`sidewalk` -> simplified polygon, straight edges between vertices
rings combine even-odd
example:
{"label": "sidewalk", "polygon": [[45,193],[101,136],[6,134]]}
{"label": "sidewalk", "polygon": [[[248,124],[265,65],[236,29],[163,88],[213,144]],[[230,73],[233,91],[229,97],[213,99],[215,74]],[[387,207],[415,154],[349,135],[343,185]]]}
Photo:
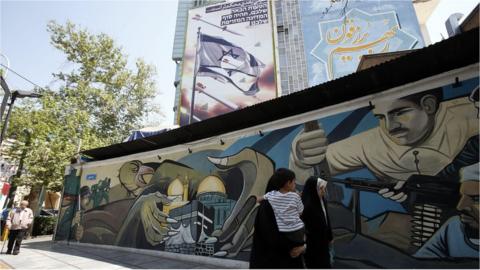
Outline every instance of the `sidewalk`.
{"label": "sidewalk", "polygon": [[[89,248],[72,245],[54,244],[51,240],[51,236],[46,237],[40,237],[28,240],[24,240],[19,255],[12,255],[0,254],[0,269],[16,269],[20,268],[39,269],[127,269],[131,268],[138,269],[150,269],[155,268],[164,269],[168,268],[199,269],[205,269],[218,268],[218,266],[214,266],[164,258],[158,256],[139,254],[131,252],[119,251],[88,247]],[[5,245],[4,252],[6,251],[6,243]],[[4,245],[1,241],[0,245]]]}

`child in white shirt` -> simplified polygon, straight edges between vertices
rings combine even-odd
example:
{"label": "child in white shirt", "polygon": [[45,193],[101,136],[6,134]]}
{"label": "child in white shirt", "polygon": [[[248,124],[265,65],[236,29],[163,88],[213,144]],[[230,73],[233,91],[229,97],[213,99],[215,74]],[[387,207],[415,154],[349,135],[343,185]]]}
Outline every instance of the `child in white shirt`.
{"label": "child in white shirt", "polygon": [[304,224],[300,218],[304,208],[301,198],[296,192],[295,176],[293,172],[287,169],[278,169],[274,174],[270,180],[274,182],[275,190],[269,192],[264,195],[263,198],[259,198],[259,202],[263,199],[268,200],[273,209],[278,228],[280,232],[293,242],[298,243],[298,245],[303,245],[305,241],[305,233]]}

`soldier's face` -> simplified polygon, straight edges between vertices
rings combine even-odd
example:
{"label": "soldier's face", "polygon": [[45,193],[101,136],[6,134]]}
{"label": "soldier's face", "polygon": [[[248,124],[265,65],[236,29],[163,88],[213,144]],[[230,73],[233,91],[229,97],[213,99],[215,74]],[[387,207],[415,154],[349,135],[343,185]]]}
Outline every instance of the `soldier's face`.
{"label": "soldier's face", "polygon": [[460,218],[463,224],[467,227],[468,231],[476,231],[477,233],[476,238],[478,238],[479,222],[479,194],[480,182],[476,180],[470,181],[463,182],[460,188],[460,193],[461,197],[457,206],[457,210],[460,211]]}
{"label": "soldier's face", "polygon": [[414,145],[422,142],[428,135],[433,128],[434,122],[430,114],[422,107],[411,101],[399,99],[400,100],[384,101],[375,104],[374,107],[373,112],[375,116],[379,121],[379,125],[383,132],[395,143],[399,145]]}

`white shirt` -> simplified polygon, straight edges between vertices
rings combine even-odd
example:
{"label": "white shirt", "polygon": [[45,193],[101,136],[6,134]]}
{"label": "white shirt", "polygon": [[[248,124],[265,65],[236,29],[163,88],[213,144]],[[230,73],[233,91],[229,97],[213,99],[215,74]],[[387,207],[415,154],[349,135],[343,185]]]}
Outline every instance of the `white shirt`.
{"label": "white shirt", "polygon": [[304,207],[300,197],[297,193],[293,192],[282,193],[278,191],[271,191],[264,195],[264,199],[268,200],[273,209],[275,216],[278,228],[280,232],[290,232],[298,230],[304,227],[304,225],[300,218],[300,216],[303,211]]}
{"label": "white shirt", "polygon": [[30,208],[26,208],[22,210],[21,208],[15,208],[9,213],[6,224],[11,230],[27,229],[29,225],[33,222],[33,213],[31,209]]}

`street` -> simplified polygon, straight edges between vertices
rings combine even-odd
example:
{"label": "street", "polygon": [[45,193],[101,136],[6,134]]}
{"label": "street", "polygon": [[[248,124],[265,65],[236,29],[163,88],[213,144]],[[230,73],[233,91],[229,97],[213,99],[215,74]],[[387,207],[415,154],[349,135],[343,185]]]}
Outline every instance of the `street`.
{"label": "street", "polygon": [[[0,269],[16,269],[20,268],[41,269],[129,269],[150,269],[154,268],[165,269],[171,268],[194,269],[205,269],[218,268],[220,267],[210,265],[163,258],[159,256],[146,255],[129,252],[112,250],[107,250],[99,248],[83,247],[58,243],[54,244],[51,240],[51,236],[46,236],[23,241],[19,255],[7,255],[3,253],[0,255]],[[3,251],[6,251],[6,243]]]}

